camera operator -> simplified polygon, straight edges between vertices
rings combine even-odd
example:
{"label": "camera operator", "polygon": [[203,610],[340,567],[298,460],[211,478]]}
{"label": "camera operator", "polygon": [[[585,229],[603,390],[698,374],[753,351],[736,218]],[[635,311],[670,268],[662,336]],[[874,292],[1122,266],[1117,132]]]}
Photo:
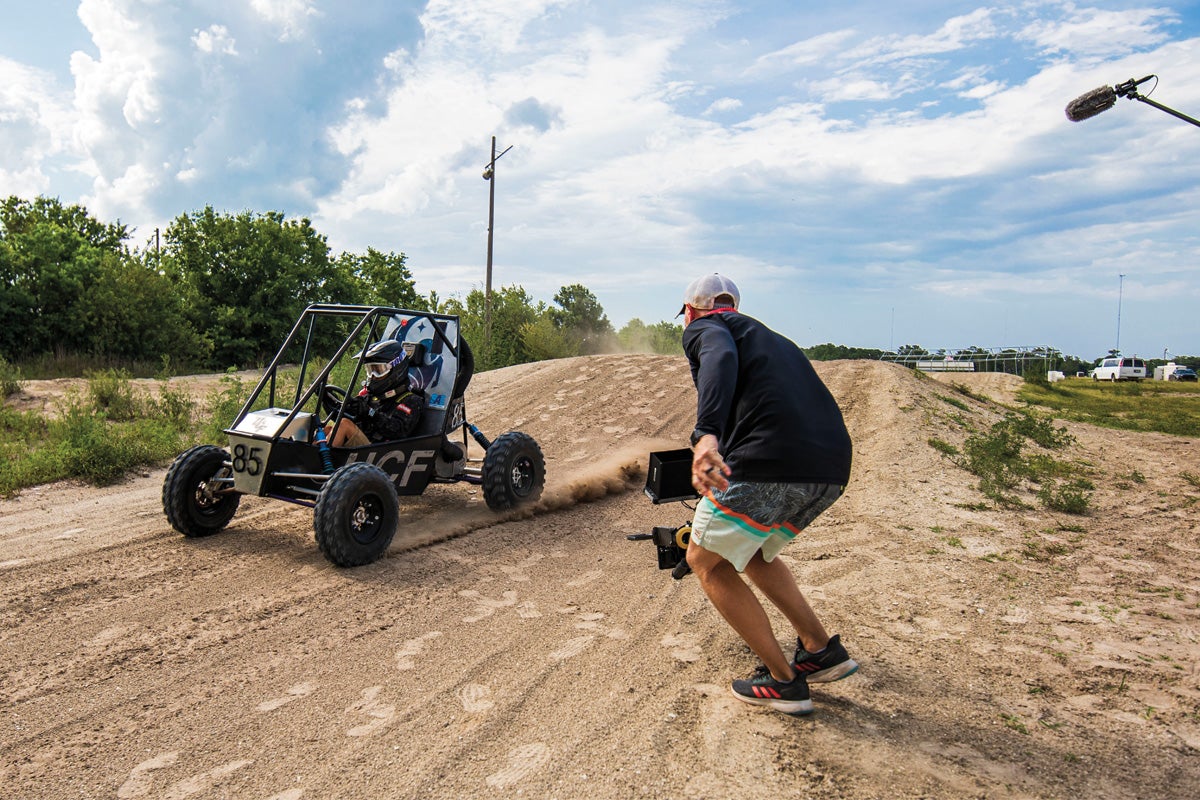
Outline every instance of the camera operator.
{"label": "camera operator", "polygon": [[[734,680],[731,690],[738,699],[794,715],[812,713],[808,682],[826,682],[846,677],[858,669],[837,636],[830,637],[802,593],[791,570],[776,557],[785,544],[839,498],[850,476],[852,446],[839,407],[801,350],[793,342],[739,311],[740,293],[731,279],[712,273],[694,280],[685,291],[683,344],[698,393],[697,420],[691,441],[693,447],[692,484],[702,496],[694,514],[687,561],[713,605],[764,663],[748,680]],[[786,616],[797,634],[797,649],[790,660],[784,655],[763,606],[739,573],[743,574]]]}

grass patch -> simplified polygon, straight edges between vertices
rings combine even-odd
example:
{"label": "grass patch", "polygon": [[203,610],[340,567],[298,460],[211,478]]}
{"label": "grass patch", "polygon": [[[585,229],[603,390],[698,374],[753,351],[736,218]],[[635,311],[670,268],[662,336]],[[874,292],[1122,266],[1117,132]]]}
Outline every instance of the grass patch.
{"label": "grass patch", "polygon": [[1017,732],[1025,735],[1029,735],[1028,728],[1017,715],[1002,713],[1000,716],[1006,726],[1011,729]]}
{"label": "grass patch", "polygon": [[[84,390],[70,393],[59,404],[53,417],[34,411],[21,412],[9,407],[0,407],[0,495],[11,496],[24,487],[75,477],[97,485],[112,484],[131,469],[164,462],[195,443],[224,441],[223,427],[232,420],[246,393],[240,381],[233,377],[206,403],[198,403],[163,380],[152,394],[134,392],[129,372],[118,369],[89,373]],[[207,422],[196,423],[197,416]]]}
{"label": "grass patch", "polygon": [[927,441],[929,445],[943,454],[949,456],[958,456],[959,452],[958,448],[951,444],[940,439],[935,438],[931,438]]}
{"label": "grass patch", "polygon": [[1152,431],[1200,438],[1200,384],[1160,381],[1124,382],[1113,384],[1075,379],[1048,384],[1033,382],[1023,384],[1017,395],[1022,401],[1049,409],[1062,418],[1111,428],[1138,431]]}
{"label": "grass patch", "polygon": [[[124,373],[136,378],[149,378],[158,376],[163,368],[163,362],[142,361],[87,354],[60,354],[44,354],[33,359],[21,361],[21,366],[28,379],[74,378],[92,371],[115,371]],[[195,365],[178,365],[186,371],[177,374],[189,374]]]}
{"label": "grass patch", "polygon": [[970,411],[971,409],[967,404],[960,400],[939,394],[935,394],[936,398],[950,405],[963,411]]}
{"label": "grass patch", "polygon": [[[0,406],[0,496],[12,496],[24,487],[75,477],[100,486],[116,481],[132,469],[164,463],[193,445],[203,443],[225,445],[228,439],[224,431],[233,421],[256,384],[245,381],[232,370],[221,378],[217,388],[200,401],[170,384],[171,364],[164,358],[157,373],[158,383],[151,392],[134,390],[132,371],[120,367],[87,372],[85,387],[61,400],[52,415]],[[297,369],[281,369],[277,377],[275,405],[293,405],[299,375]],[[346,386],[354,363],[335,371],[332,380]],[[251,410],[267,407],[270,393],[264,391]],[[306,380],[310,380],[323,365],[314,359]],[[305,409],[315,412],[317,403],[312,398]]]}

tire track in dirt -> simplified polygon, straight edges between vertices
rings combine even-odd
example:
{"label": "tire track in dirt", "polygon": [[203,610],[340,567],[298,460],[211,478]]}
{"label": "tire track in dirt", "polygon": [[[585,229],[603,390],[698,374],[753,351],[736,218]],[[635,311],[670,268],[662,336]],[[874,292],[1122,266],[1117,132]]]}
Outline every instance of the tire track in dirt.
{"label": "tire track in dirt", "polygon": [[[958,395],[969,412],[944,401],[951,391],[892,366],[860,361],[817,365],[846,412],[857,450],[849,492],[785,553],[831,630],[840,631],[863,668],[853,679],[812,689],[820,713],[801,721],[747,708],[728,695],[728,679],[747,673],[755,661],[708,605],[694,579],[676,582],[656,569],[653,546],[623,537],[689,518],[682,506],[653,506],[639,492],[646,451],[686,441],[695,399],[681,358],[602,357],[529,365],[477,376],[468,396],[472,420],[491,434],[523,428],[546,450],[550,479],[543,505],[530,514],[492,515],[468,486],[444,486],[402,503],[405,525],[385,559],[354,571],[332,568],[315,549],[309,510],[246,497],[229,531],[187,541],[159,519],[160,473],[103,490],[61,484],[0,505],[0,564],[5,587],[0,632],[9,666],[0,685],[0,781],[17,798],[229,796],[294,800],[302,797],[585,796],[596,798],[708,796],[771,798],[807,792],[831,797],[1096,796],[1183,796],[1196,782],[1196,580],[1192,573],[1197,531],[1184,471],[1200,472],[1196,454],[1176,445],[1169,463],[1154,454],[1167,441],[1135,435],[1107,455],[1105,434],[1090,429],[1070,455],[1096,464],[1097,514],[1079,521],[1032,508],[978,511],[973,481],[926,444],[933,435],[959,444],[967,432],[954,418],[993,420],[1003,408]],[[1147,480],[1130,488],[1152,500],[1135,504],[1107,478],[1133,469]]]}

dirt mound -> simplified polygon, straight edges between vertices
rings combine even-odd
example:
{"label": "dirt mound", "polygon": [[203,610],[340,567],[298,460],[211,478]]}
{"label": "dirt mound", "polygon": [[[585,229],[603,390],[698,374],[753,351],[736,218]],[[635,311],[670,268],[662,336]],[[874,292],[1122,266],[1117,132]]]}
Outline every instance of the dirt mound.
{"label": "dirt mound", "polygon": [[933,438],[960,444],[969,428],[999,417],[998,389],[957,393],[895,365],[861,361],[817,364],[844,409],[857,452],[848,494],[784,553],[818,610],[864,666],[854,678],[813,688],[817,714],[799,721],[746,706],[729,696],[728,682],[752,669],[755,660],[714,612],[691,577],[675,583],[655,568],[653,546],[624,536],[689,518],[681,505],[653,506],[640,491],[647,451],[681,445],[693,425],[694,393],[684,359],[655,356],[597,356],[526,365],[477,375],[468,394],[469,417],[491,435],[517,428],[537,437],[548,459],[548,487],[539,508],[501,518],[468,485],[438,486],[403,505],[403,527],[386,559],[354,571],[334,568],[316,551],[308,509],[247,497],[228,531],[190,541],[170,531],[160,509],[161,469],[106,490],[56,483],[0,503],[0,571],[5,587],[0,627],[7,667],[0,681],[0,783],[5,797],[34,798],[633,797],[1189,797],[1200,783],[1200,676],[1197,665],[1200,457],[1194,440],[1069,426],[1079,442],[1067,455],[1088,464],[1097,490],[1087,517],[989,508],[970,478],[927,443]]}
{"label": "dirt mound", "polygon": [[981,373],[928,373],[929,377],[952,387],[960,387],[974,394],[1008,404],[1015,402],[1017,393],[1025,380],[1019,376],[1002,373]]}

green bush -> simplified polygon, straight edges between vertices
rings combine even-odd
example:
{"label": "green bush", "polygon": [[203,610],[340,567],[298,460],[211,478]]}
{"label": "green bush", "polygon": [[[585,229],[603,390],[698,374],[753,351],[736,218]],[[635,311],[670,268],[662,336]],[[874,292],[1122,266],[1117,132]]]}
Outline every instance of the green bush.
{"label": "green bush", "polygon": [[87,373],[87,390],[90,401],[95,409],[103,411],[109,419],[116,421],[130,421],[139,416],[138,404],[135,398],[130,376],[128,372],[122,369],[109,369],[101,371]]}
{"label": "green bush", "polygon": [[24,385],[22,378],[20,369],[10,363],[0,355],[0,400],[20,391]]}
{"label": "green bush", "polygon": [[1039,501],[1047,508],[1054,511],[1078,515],[1086,514],[1090,507],[1091,496],[1095,486],[1083,479],[1077,478],[1060,484],[1052,482],[1045,483],[1038,493]]}
{"label": "green bush", "polygon": [[49,451],[56,457],[52,460],[59,465],[60,477],[78,477],[98,485],[112,483],[133,467],[158,461],[176,455],[182,440],[178,431],[153,419],[140,419],[125,425],[116,425],[96,409],[80,403],[72,403],[65,408],[62,415],[49,425]]}
{"label": "green bush", "polygon": [[986,431],[970,435],[965,442],[957,463],[980,479],[979,487],[985,496],[999,503],[1012,506],[1022,504],[1012,493],[1026,481],[1040,486],[1037,496],[1044,506],[1052,510],[1081,514],[1087,511],[1092,487],[1086,480],[1076,477],[1076,467],[1042,453],[1025,454],[1025,441],[1031,441],[1046,449],[1062,449],[1076,441],[1064,428],[1055,428],[1051,420],[1024,412],[1008,413]]}
{"label": "green bush", "polygon": [[980,478],[980,488],[986,496],[995,500],[1007,501],[1009,491],[1015,488],[1028,473],[1027,465],[1022,456],[1024,438],[1007,421],[1001,421],[992,426],[989,431],[969,436],[964,443],[961,465],[970,472]]}
{"label": "green bush", "polygon": [[202,423],[200,435],[203,442],[223,444],[226,438],[224,431],[234,420],[251,391],[237,375],[229,374],[220,378],[220,388],[210,395],[203,411],[205,418]]}
{"label": "green bush", "polygon": [[193,414],[197,403],[184,391],[171,387],[168,381],[164,380],[159,384],[157,397],[151,401],[151,408],[177,431],[182,432],[191,427]]}
{"label": "green bush", "polygon": [[1026,412],[1020,412],[1006,416],[1005,423],[1011,425],[1014,430],[1044,448],[1049,449],[1062,449],[1074,443],[1076,439],[1063,427],[1054,428],[1053,419]]}

